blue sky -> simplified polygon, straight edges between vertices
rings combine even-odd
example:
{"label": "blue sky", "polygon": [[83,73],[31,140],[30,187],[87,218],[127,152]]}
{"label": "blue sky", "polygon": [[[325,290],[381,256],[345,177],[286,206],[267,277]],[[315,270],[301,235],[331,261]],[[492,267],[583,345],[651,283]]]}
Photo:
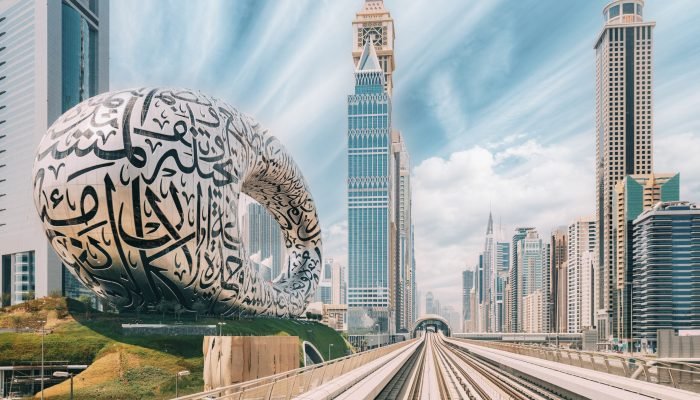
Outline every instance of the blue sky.
{"label": "blue sky", "polygon": [[[516,225],[535,225],[545,236],[555,227],[594,212],[594,42],[602,26],[603,0],[461,0],[384,0],[397,25],[394,107],[394,125],[403,133],[412,158],[413,200],[419,289],[433,291],[443,304],[459,305],[461,269],[472,267],[481,248],[489,209],[507,237]],[[164,1],[122,0],[111,3],[111,88],[163,85],[198,89],[217,96],[252,115],[279,137],[297,160],[313,190],[324,229],[326,255],[346,260],[345,143],[347,93],[352,93],[351,23],[363,0],[306,0]],[[654,57],[655,171],[681,173],[681,194],[684,199],[700,202],[700,23],[700,8],[695,0],[648,0],[644,19],[656,21]]]}

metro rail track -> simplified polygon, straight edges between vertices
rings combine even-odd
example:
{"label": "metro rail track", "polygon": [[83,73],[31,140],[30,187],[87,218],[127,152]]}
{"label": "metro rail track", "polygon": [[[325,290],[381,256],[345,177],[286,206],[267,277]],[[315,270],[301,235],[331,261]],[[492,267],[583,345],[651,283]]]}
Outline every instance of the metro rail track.
{"label": "metro rail track", "polygon": [[[631,400],[700,400],[700,394],[569,365],[494,349],[447,337],[440,333],[427,331],[423,336],[381,351],[377,357],[369,357],[365,362],[362,354],[349,358],[345,364],[330,363],[325,367],[315,370],[302,369],[299,375],[281,376],[279,380],[285,389],[295,388],[295,393],[272,390],[278,379],[264,381],[258,388],[254,385],[244,388],[227,388],[228,393],[212,391],[184,397],[179,400],[209,399],[230,400],[253,399],[342,400],[375,399],[379,400],[456,399],[483,400],[557,400],[608,399]],[[338,375],[338,364],[344,372],[348,365],[347,371]],[[328,374],[331,379],[323,379]]]}
{"label": "metro rail track", "polygon": [[[621,399],[700,399],[698,394],[639,381],[616,377],[600,372],[588,377],[574,368],[561,364],[546,365],[541,361],[533,361],[515,354],[499,355],[489,349],[468,346],[437,333],[426,332],[421,346],[412,361],[404,366],[403,374],[396,374],[405,385],[397,399],[405,400],[416,399],[459,399],[482,400],[494,399],[539,400]],[[376,397],[382,399],[391,397]]]}
{"label": "metro rail track", "polygon": [[500,399],[531,400],[556,400],[565,398],[537,387],[532,384],[493,367],[456,346],[452,346],[443,340],[441,336],[433,333],[428,333],[425,339],[428,346],[432,346],[435,354],[434,360],[438,366],[439,376],[437,381],[441,382],[439,399],[466,399],[477,400]]}

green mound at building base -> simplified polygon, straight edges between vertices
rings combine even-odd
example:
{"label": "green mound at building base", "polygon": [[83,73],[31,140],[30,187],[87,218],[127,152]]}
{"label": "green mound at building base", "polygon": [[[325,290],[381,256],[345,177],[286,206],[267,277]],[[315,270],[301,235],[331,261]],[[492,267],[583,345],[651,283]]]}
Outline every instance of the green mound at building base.
{"label": "green mound at building base", "polygon": [[[123,334],[121,325],[137,322],[144,324],[168,324],[217,325],[220,319],[205,317],[177,317],[163,313],[115,314],[98,312],[77,301],[60,297],[47,297],[10,307],[0,308],[0,366],[9,366],[41,361],[41,326],[45,320],[45,360],[90,365],[87,369],[74,377],[75,397],[95,399],[161,399],[174,397],[175,391],[175,373],[188,369],[192,374],[179,379],[179,395],[202,391],[203,382],[202,336],[172,336],[153,334],[139,336]],[[346,340],[336,331],[320,323],[295,320],[264,318],[225,320],[226,325],[218,325],[224,335],[247,336],[290,335],[311,342],[319,349],[330,349],[332,358],[344,356],[350,349]],[[68,399],[70,384],[66,381],[45,390],[45,395],[53,399]]]}

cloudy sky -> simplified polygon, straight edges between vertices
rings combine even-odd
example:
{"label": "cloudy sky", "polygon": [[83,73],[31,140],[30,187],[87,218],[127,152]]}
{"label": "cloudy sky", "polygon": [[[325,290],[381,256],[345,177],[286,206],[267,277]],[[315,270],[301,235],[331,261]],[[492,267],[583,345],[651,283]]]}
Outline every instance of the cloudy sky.
{"label": "cloudy sky", "polygon": [[[594,212],[594,41],[602,26],[602,10],[608,0],[500,0],[384,0],[396,23],[396,61],[393,122],[405,137],[412,159],[413,205],[419,290],[432,290],[442,303],[459,309],[461,269],[472,268],[482,247],[489,208],[507,238],[516,225],[536,226],[545,236],[555,227]],[[363,0],[306,0],[164,1],[123,0],[111,2],[111,88],[162,85],[199,89],[221,98],[257,118],[284,142],[303,170],[317,202],[324,231],[326,255],[346,261],[347,231],[345,189],[346,165],[346,95],[353,91],[352,39],[351,22]],[[680,172],[682,199],[700,201],[700,18],[696,0],[647,0],[644,19],[656,21],[654,56],[655,168],[656,172]]]}

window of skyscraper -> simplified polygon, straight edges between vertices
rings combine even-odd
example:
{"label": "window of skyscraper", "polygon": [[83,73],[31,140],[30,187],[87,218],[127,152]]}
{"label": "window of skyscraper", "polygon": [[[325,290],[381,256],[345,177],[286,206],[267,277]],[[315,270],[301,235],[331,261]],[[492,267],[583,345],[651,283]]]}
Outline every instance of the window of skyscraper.
{"label": "window of skyscraper", "polygon": [[623,14],[634,14],[635,12],[635,4],[633,3],[626,3],[624,4],[623,5]]}
{"label": "window of skyscraper", "polygon": [[90,27],[86,19],[81,15],[79,11],[64,2],[62,8],[62,109],[65,111],[96,93],[96,62],[97,34],[95,30]]}
{"label": "window of skyscraper", "polygon": [[609,13],[610,18],[614,18],[620,15],[620,9],[619,5],[618,5],[611,7]]}

